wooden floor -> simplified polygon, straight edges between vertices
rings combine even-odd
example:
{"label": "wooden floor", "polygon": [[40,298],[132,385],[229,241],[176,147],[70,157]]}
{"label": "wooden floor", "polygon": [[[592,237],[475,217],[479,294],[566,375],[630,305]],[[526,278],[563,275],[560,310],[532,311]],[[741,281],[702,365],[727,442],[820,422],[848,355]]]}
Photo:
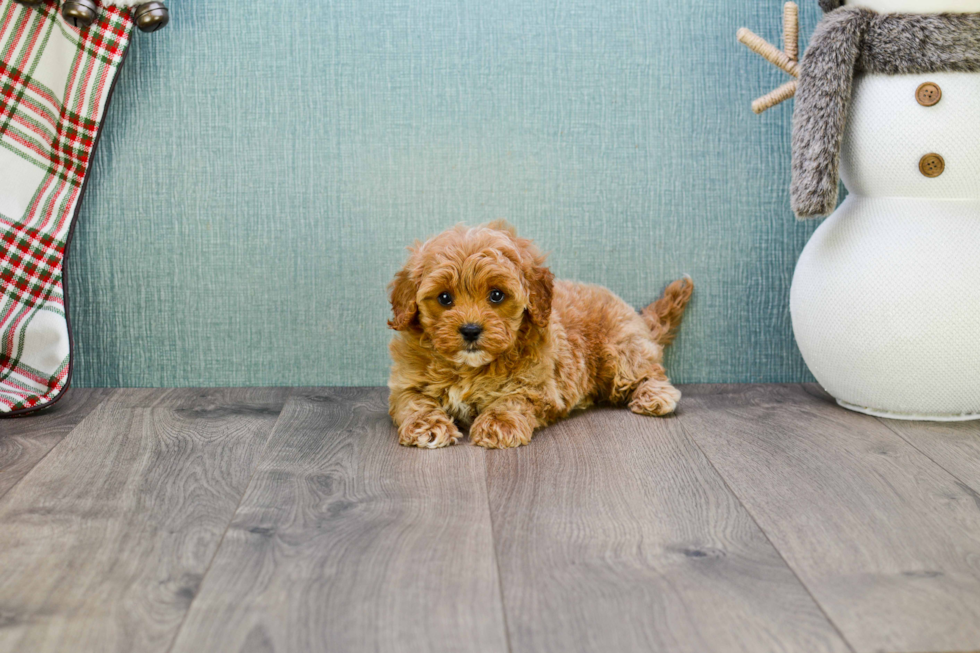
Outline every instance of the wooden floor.
{"label": "wooden floor", "polygon": [[840,409],[814,386],[688,386],[677,416],[659,420],[608,408],[583,413],[539,433],[529,447],[488,452],[465,443],[439,451],[399,448],[386,412],[386,390],[376,389],[76,390],[47,414],[0,421],[0,652],[432,651],[903,652],[980,650],[980,424],[927,424],[879,420]]}

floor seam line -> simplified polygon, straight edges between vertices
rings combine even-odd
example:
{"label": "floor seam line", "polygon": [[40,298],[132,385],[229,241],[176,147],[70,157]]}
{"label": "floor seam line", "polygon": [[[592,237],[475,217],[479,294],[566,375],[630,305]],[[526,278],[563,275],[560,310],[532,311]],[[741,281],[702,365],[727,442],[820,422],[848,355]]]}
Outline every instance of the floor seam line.
{"label": "floor seam line", "polygon": [[[24,480],[39,465],[77,429],[92,415],[103,406],[118,392],[119,388],[112,388],[108,396],[101,401],[86,414],[84,418],[76,424],[54,445],[37,460],[26,473],[16,480],[13,484],[0,494],[0,501]],[[24,417],[30,419],[29,415]],[[14,418],[18,420],[23,418]]]}
{"label": "floor seam line", "polygon": [[496,544],[497,540],[493,517],[493,513],[490,496],[490,477],[487,458],[489,454],[485,448],[481,452],[483,460],[483,465],[485,481],[485,488],[487,500],[488,516],[490,522],[491,540],[495,568],[498,581],[498,593],[500,598],[505,638],[508,653],[512,653],[511,635],[507,618],[507,612],[504,594],[502,573]]}
{"label": "floor seam line", "polygon": [[956,474],[948,469],[942,464],[917,446],[890,425],[884,419],[877,416],[873,416],[879,423],[921,455],[934,464],[940,469],[952,478],[970,489],[974,492],[980,494],[980,488],[974,488],[971,483],[962,479]]}
{"label": "floor seam line", "polygon": [[247,482],[230,517],[213,553],[202,575],[198,590],[189,603],[184,615],[175,631],[171,643],[166,650],[166,653],[172,653],[194,604],[200,595],[205,581],[223,545],[224,540],[232,524],[253,481],[259,467],[266,454],[269,444],[288,403],[293,397],[295,389],[289,389],[279,413],[269,432],[267,439],[250,474]]}
{"label": "floor seam line", "polygon": [[683,421],[682,416],[678,415],[678,422],[685,435],[704,458],[708,464],[746,513],[762,534],[766,541],[786,567],[794,576],[817,608],[837,634],[848,649],[853,653],[858,652],[827,612],[808,586],[789,563],[750,509],[730,485],[727,479],[720,471],[702,448]]}

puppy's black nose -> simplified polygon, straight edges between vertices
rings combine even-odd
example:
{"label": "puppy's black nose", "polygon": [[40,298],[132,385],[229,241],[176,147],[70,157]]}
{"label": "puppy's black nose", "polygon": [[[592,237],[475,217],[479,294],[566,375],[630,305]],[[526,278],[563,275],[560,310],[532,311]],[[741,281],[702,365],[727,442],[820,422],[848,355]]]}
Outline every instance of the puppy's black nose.
{"label": "puppy's black nose", "polygon": [[477,340],[481,334],[483,329],[480,325],[473,323],[468,323],[459,327],[459,332],[467,342],[473,342]]}

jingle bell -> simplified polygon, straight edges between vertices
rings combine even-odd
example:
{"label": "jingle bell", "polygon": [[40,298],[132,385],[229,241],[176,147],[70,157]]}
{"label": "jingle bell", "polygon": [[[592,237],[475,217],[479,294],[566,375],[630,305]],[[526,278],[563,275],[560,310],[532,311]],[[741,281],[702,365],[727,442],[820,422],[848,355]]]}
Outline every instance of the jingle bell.
{"label": "jingle bell", "polygon": [[163,2],[149,2],[135,6],[133,12],[134,20],[138,28],[143,32],[153,32],[163,28],[169,23],[169,11]]}
{"label": "jingle bell", "polygon": [[62,15],[67,22],[76,27],[83,28],[91,24],[96,18],[98,10],[98,6],[95,0],[67,0],[62,6],[61,11]]}

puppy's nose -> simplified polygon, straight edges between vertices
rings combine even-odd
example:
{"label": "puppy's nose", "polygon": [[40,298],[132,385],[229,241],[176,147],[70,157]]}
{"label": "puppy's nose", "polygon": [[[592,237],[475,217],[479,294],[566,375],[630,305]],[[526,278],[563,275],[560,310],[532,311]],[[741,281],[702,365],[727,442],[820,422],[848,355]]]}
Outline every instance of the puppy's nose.
{"label": "puppy's nose", "polygon": [[467,342],[473,342],[477,340],[481,334],[483,329],[480,325],[473,323],[468,323],[459,327],[459,332]]}

